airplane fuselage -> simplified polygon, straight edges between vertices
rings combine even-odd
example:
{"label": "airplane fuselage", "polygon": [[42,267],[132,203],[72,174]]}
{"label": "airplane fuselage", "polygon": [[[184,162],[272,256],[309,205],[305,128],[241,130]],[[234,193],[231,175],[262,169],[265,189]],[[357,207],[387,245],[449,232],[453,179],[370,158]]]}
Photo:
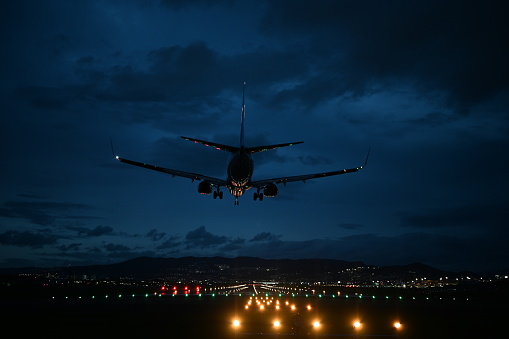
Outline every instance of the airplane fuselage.
{"label": "airplane fuselage", "polygon": [[230,193],[236,197],[238,197],[243,194],[243,192],[251,187],[251,178],[253,173],[254,167],[253,160],[251,154],[246,152],[245,147],[241,146],[238,151],[234,153],[229,161],[227,169],[227,186],[230,191]]}

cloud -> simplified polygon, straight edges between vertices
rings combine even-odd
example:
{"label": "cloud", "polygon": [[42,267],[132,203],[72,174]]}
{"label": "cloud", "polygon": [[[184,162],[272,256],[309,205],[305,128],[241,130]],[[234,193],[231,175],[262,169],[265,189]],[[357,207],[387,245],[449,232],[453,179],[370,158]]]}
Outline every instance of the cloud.
{"label": "cloud", "polygon": [[250,241],[249,239],[250,242],[265,241],[273,241],[277,240],[281,238],[281,235],[276,235],[270,232],[262,232],[255,235]]}
{"label": "cloud", "polygon": [[228,242],[228,238],[225,236],[221,236],[215,235],[205,230],[205,226],[201,226],[195,230],[188,232],[185,238],[186,249],[195,248],[195,247],[201,249],[226,243]]}
{"label": "cloud", "polygon": [[47,245],[51,245],[56,243],[62,237],[58,235],[35,232],[25,231],[21,232],[17,231],[6,231],[0,235],[0,244],[4,245],[8,245],[20,247],[30,247],[34,249],[43,247]]}
{"label": "cloud", "polygon": [[156,228],[151,230],[144,236],[149,238],[153,241],[157,241],[162,239],[167,234],[163,232],[157,232]]}
{"label": "cloud", "polygon": [[245,242],[245,239],[240,238],[236,238],[238,239],[230,240],[229,241],[227,244],[220,248],[220,251],[230,252],[232,251],[236,251],[242,248]]}
{"label": "cloud", "polygon": [[279,94],[279,100],[295,100],[309,106],[336,97],[367,95],[397,81],[405,82],[423,94],[437,94],[437,90],[445,94],[445,104],[464,114],[471,107],[492,97],[508,88],[509,70],[506,66],[509,53],[509,47],[500,44],[509,25],[504,14],[509,8],[506,3],[494,1],[465,3],[461,1],[451,1],[446,4],[440,1],[415,2],[395,1],[389,3],[343,2],[321,2],[317,4],[304,1],[279,1],[271,2],[260,27],[267,36],[276,37],[288,43],[299,41],[306,47],[306,57],[315,70],[314,74],[299,85]]}
{"label": "cloud", "polygon": [[181,237],[175,236],[173,236],[166,240],[156,247],[157,250],[163,250],[168,249],[175,250],[182,245],[182,242],[178,241],[177,240]]}
{"label": "cloud", "polygon": [[339,227],[344,229],[351,230],[356,230],[362,227],[362,225],[361,224],[353,223],[343,223],[339,224]]}
{"label": "cloud", "polygon": [[72,226],[66,226],[66,229],[70,230],[75,231],[80,235],[84,235],[88,237],[97,237],[105,235],[112,234],[113,232],[113,228],[109,226],[104,226],[100,225],[93,228],[82,227]]}
{"label": "cloud", "polygon": [[57,246],[56,248],[64,252],[73,251],[79,251],[81,246],[82,246],[82,243],[71,243],[73,244]]}
{"label": "cloud", "polygon": [[130,251],[130,248],[127,246],[120,244],[116,244],[108,243],[110,244],[105,244],[104,247],[108,252],[115,252],[119,251],[122,252],[126,252]]}
{"label": "cloud", "polygon": [[509,212],[507,211],[505,203],[497,203],[489,205],[482,203],[474,204],[421,209],[420,211],[410,212],[403,212],[397,213],[401,222],[401,226],[407,227],[424,228],[461,227],[472,227],[476,228],[482,224],[486,228],[495,229],[493,228],[506,229],[505,220],[509,220]]}
{"label": "cloud", "polygon": [[[57,219],[62,218],[68,218],[66,212],[77,210],[87,210],[91,208],[88,205],[75,203],[68,203],[45,201],[44,202],[38,201],[7,201],[9,202],[4,202],[0,208],[0,216],[3,217],[25,219],[36,225],[46,226],[54,224]],[[75,216],[70,216],[70,218],[82,218]]]}

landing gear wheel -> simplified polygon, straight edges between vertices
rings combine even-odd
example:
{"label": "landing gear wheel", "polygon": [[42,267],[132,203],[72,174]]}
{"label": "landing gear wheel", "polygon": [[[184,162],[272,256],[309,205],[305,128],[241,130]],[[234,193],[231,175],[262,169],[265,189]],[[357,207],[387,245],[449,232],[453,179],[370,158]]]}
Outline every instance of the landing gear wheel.
{"label": "landing gear wheel", "polygon": [[263,201],[263,197],[264,197],[263,193],[254,193],[254,200],[256,201],[258,199],[261,201]]}

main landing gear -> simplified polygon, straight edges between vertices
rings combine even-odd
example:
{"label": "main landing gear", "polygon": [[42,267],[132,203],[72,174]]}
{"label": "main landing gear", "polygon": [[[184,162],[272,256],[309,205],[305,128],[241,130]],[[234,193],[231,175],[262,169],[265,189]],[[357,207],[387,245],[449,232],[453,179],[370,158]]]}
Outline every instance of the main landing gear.
{"label": "main landing gear", "polygon": [[218,190],[216,191],[214,191],[213,196],[214,200],[215,199],[219,197],[219,199],[223,199],[223,192]]}
{"label": "main landing gear", "polygon": [[255,202],[258,198],[261,201],[263,201],[264,195],[263,193],[258,191],[259,192],[255,192],[254,195],[254,200]]}

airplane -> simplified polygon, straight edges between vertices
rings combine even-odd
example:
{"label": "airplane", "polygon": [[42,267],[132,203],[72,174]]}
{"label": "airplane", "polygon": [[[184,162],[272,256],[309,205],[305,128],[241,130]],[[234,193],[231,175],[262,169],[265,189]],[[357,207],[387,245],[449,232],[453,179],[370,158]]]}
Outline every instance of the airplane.
{"label": "airplane", "polygon": [[274,197],[278,195],[278,188],[276,184],[284,183],[285,187],[287,182],[303,181],[318,178],[356,172],[366,166],[369,155],[369,150],[363,166],[327,172],[311,174],[281,177],[261,180],[252,180],[254,168],[254,163],[252,157],[253,153],[261,152],[303,143],[303,141],[252,147],[246,147],[244,141],[245,103],[244,99],[246,83],[244,85],[241,114],[240,135],[240,141],[238,147],[181,136],[182,139],[205,145],[220,150],[226,151],[232,153],[228,161],[226,179],[220,179],[200,174],[176,170],[148,164],[122,158],[116,155],[111,144],[113,154],[120,162],[172,175],[173,177],[177,176],[201,181],[198,186],[198,193],[206,195],[213,193],[213,198],[223,199],[223,192],[220,187],[226,187],[235,198],[234,205],[239,205],[238,199],[248,190],[255,187],[254,200],[262,201],[264,197]]}

